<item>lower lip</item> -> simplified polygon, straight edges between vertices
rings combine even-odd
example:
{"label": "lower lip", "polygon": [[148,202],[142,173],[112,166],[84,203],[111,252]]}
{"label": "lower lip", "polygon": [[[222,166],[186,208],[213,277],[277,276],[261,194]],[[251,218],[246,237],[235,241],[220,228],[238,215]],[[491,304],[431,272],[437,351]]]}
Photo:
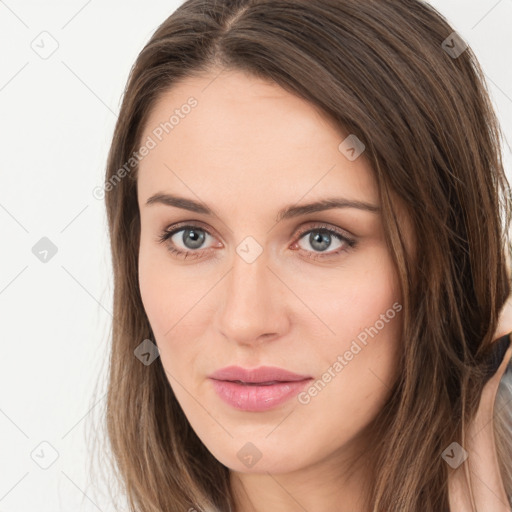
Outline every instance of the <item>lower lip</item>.
{"label": "lower lip", "polygon": [[242,384],[233,382],[210,379],[219,397],[228,404],[240,410],[246,411],[257,412],[265,411],[274,408],[297,395],[312,379],[290,382],[284,382],[268,385],[262,385]]}

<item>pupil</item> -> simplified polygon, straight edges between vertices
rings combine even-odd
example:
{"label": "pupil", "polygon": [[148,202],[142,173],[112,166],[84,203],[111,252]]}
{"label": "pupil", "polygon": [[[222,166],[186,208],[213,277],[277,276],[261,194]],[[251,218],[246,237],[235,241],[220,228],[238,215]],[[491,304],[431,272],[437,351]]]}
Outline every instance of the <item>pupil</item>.
{"label": "pupil", "polygon": [[[310,243],[312,247],[319,251],[325,251],[330,244],[330,233],[321,232],[317,231],[310,234]],[[328,245],[325,246],[321,245],[324,243]]]}

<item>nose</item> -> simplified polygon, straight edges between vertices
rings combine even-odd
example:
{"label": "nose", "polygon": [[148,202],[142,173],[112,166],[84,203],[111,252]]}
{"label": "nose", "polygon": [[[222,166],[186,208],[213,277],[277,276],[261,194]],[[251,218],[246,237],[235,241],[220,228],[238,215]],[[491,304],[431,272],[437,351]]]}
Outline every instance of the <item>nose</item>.
{"label": "nose", "polygon": [[288,317],[286,311],[285,287],[270,269],[265,250],[256,260],[249,263],[237,254],[234,255],[233,266],[222,282],[222,295],[219,299],[219,306],[216,313],[217,328],[225,338],[238,344],[249,345],[282,336],[288,327]]}

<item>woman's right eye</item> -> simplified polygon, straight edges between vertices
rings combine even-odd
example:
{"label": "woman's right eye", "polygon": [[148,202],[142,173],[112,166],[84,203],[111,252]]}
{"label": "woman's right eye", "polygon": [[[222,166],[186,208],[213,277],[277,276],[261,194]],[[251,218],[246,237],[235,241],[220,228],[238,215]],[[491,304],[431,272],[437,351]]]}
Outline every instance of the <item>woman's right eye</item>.
{"label": "woman's right eye", "polygon": [[[194,258],[201,256],[200,251],[207,250],[209,249],[201,249],[200,247],[205,241],[207,237],[213,237],[210,233],[203,228],[198,227],[196,226],[187,225],[171,230],[165,229],[158,238],[158,243],[164,243],[168,242],[168,248],[171,253],[183,258],[188,258],[193,254]],[[182,243],[182,247],[178,246]]]}

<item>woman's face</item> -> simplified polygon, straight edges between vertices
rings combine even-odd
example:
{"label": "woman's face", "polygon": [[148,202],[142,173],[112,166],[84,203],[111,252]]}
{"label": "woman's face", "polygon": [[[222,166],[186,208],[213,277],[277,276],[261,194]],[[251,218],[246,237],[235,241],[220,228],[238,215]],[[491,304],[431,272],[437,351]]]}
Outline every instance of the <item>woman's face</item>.
{"label": "woman's face", "polygon": [[[138,182],[138,199],[141,216],[139,276],[142,299],[170,386],[193,429],[212,454],[223,464],[237,472],[290,472],[329,460],[338,468],[340,458],[356,450],[356,437],[381,409],[396,377],[402,310],[398,281],[384,237],[376,184],[359,145],[342,133],[312,105],[277,86],[238,72],[224,72],[181,82],[156,102],[143,133]],[[232,365],[248,370],[271,366],[277,373],[270,372],[212,375]],[[157,240],[166,232],[174,232],[163,243]]]}

